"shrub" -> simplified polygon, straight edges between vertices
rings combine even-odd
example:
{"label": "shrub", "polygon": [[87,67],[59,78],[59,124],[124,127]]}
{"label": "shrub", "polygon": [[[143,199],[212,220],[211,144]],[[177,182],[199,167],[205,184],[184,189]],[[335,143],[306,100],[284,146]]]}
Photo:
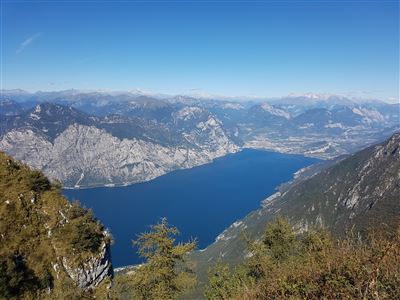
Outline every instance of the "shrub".
{"label": "shrub", "polygon": [[31,190],[32,190],[38,193],[41,192],[45,191],[50,189],[51,185],[50,181],[40,172],[38,171],[31,171],[28,176],[28,184]]}
{"label": "shrub", "polygon": [[[209,282],[205,294],[208,299],[400,299],[400,227],[396,234],[390,235],[384,229],[370,234],[367,238],[361,240],[350,234],[341,240],[334,241],[326,230],[316,230],[298,236],[297,241],[292,238],[292,233],[285,220],[279,219],[268,225],[262,242],[251,242],[249,250],[252,255],[242,266],[230,274],[226,268],[217,267],[218,273],[210,273]],[[237,282],[237,278],[241,278],[242,285],[231,284]],[[277,252],[279,248],[283,255]]]}
{"label": "shrub", "polygon": [[[25,293],[33,294],[43,286],[39,280],[34,274],[33,271],[28,268],[24,260],[22,255],[18,254],[13,255],[0,257],[0,297],[7,299],[18,298]],[[49,282],[43,282],[43,284],[49,283],[53,280],[49,276]]]}

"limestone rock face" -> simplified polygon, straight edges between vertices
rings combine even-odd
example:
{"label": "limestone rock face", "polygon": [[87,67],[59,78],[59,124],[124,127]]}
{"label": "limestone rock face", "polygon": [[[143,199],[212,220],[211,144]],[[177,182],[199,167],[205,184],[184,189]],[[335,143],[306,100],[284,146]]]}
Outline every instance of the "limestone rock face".
{"label": "limestone rock face", "polygon": [[26,128],[13,130],[4,135],[0,140],[0,148],[9,154],[33,167],[42,170],[49,178],[59,180],[67,187],[84,187],[100,185],[120,185],[147,181],[177,169],[189,168],[209,162],[218,157],[235,152],[239,149],[226,135],[214,119],[209,119],[207,123],[200,123],[199,128],[186,133],[185,138],[190,142],[191,146],[166,146],[141,139],[121,139],[112,135],[104,130],[96,127],[76,124],[71,125],[51,142],[43,135]]}
{"label": "limestone rock face", "polygon": [[62,257],[62,264],[67,273],[71,279],[75,282],[77,286],[84,289],[93,288],[108,278],[113,277],[113,270],[111,260],[110,245],[104,242],[98,254],[90,258],[85,262],[81,263],[78,268],[73,268],[69,266],[67,257]]}

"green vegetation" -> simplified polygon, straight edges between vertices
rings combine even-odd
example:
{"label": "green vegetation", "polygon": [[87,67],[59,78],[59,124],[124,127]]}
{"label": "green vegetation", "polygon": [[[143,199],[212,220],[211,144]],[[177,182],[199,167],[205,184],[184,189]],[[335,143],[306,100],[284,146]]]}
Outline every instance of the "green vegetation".
{"label": "green vegetation", "polygon": [[248,243],[250,256],[245,262],[231,271],[227,265],[219,263],[209,271],[209,282],[205,290],[206,299],[400,299],[400,226],[398,231],[392,234],[385,230],[370,233],[368,237],[362,240],[349,234],[345,239],[334,241],[328,232],[322,229],[300,235],[296,238],[289,224],[285,219],[279,218],[267,225],[262,241]]}
{"label": "green vegetation", "polygon": [[[73,269],[81,266],[83,262],[97,254],[101,245],[110,242],[109,237],[105,236],[103,227],[93,216],[91,212],[82,208],[76,203],[72,204],[61,195],[60,187],[58,183],[53,184],[40,172],[31,170],[26,166],[13,160],[5,154],[0,153],[0,295],[0,299],[59,299],[88,297],[95,294],[95,290],[83,290],[77,287],[76,283],[67,272],[63,263],[63,258],[68,263],[68,267]],[[99,286],[96,290],[104,288]]]}
{"label": "green vegetation", "polygon": [[52,279],[49,273],[47,277],[43,277],[41,281],[26,265],[21,255],[16,254],[11,256],[6,257],[4,256],[0,257],[0,295],[5,298],[10,299],[14,297],[20,297],[27,292],[44,288],[52,285]]}
{"label": "green vegetation", "polygon": [[179,232],[177,228],[169,225],[164,217],[159,223],[151,227],[151,232],[142,233],[134,243],[139,249],[138,253],[147,260],[128,274],[117,278],[114,290],[114,297],[118,298],[121,297],[128,299],[177,299],[184,293],[194,287],[196,279],[190,267],[185,260],[187,254],[197,246],[195,241],[184,243],[175,244],[175,237]]}
{"label": "green vegetation", "polygon": [[281,261],[289,257],[294,248],[293,245],[295,241],[295,235],[289,223],[285,219],[278,217],[274,223],[269,224],[266,229],[263,239],[263,244],[269,251],[271,256],[277,261]]}
{"label": "green vegetation", "polygon": [[67,223],[59,230],[58,235],[58,239],[66,238],[70,241],[72,248],[78,251],[88,251],[92,253],[96,253],[102,243],[104,239],[104,235],[102,231],[97,230],[98,228],[98,224],[93,222],[94,217],[91,211],[86,211],[79,206],[78,204],[74,203],[70,209],[67,217],[70,221]]}
{"label": "green vegetation", "polygon": [[29,185],[28,187],[33,191],[37,193],[43,192],[50,189],[51,188],[51,184],[50,182],[41,172],[37,171],[31,171],[28,176]]}

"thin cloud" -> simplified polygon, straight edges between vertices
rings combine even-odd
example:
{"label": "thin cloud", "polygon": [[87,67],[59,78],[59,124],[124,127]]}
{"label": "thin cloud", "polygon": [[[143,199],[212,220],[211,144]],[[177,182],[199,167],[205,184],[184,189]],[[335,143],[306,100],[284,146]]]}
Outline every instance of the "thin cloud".
{"label": "thin cloud", "polygon": [[17,54],[22,52],[27,47],[32,44],[35,40],[41,36],[42,34],[41,32],[37,32],[22,42],[19,47],[16,51]]}

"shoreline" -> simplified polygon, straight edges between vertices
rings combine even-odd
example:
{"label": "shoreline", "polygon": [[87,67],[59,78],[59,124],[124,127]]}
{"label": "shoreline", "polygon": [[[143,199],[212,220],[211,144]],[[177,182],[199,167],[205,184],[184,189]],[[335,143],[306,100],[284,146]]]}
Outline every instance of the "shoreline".
{"label": "shoreline", "polygon": [[172,170],[163,174],[150,179],[141,181],[133,182],[119,183],[97,184],[85,186],[63,186],[62,189],[65,190],[79,190],[99,188],[114,188],[131,186],[132,185],[145,183],[150,182],[156,179],[174,172],[178,172],[188,170],[199,167],[202,167],[213,163],[217,160],[225,158],[229,156],[237,154],[243,151],[249,150],[258,151],[268,152],[282,154],[297,156],[301,156],[309,158],[313,158],[321,160],[321,162],[328,161],[335,159],[335,158],[328,159],[316,156],[299,153],[279,151],[273,150],[275,149],[258,148],[242,147],[237,152],[229,153],[219,157],[217,157],[206,163],[205,163],[187,168],[180,168]]}

